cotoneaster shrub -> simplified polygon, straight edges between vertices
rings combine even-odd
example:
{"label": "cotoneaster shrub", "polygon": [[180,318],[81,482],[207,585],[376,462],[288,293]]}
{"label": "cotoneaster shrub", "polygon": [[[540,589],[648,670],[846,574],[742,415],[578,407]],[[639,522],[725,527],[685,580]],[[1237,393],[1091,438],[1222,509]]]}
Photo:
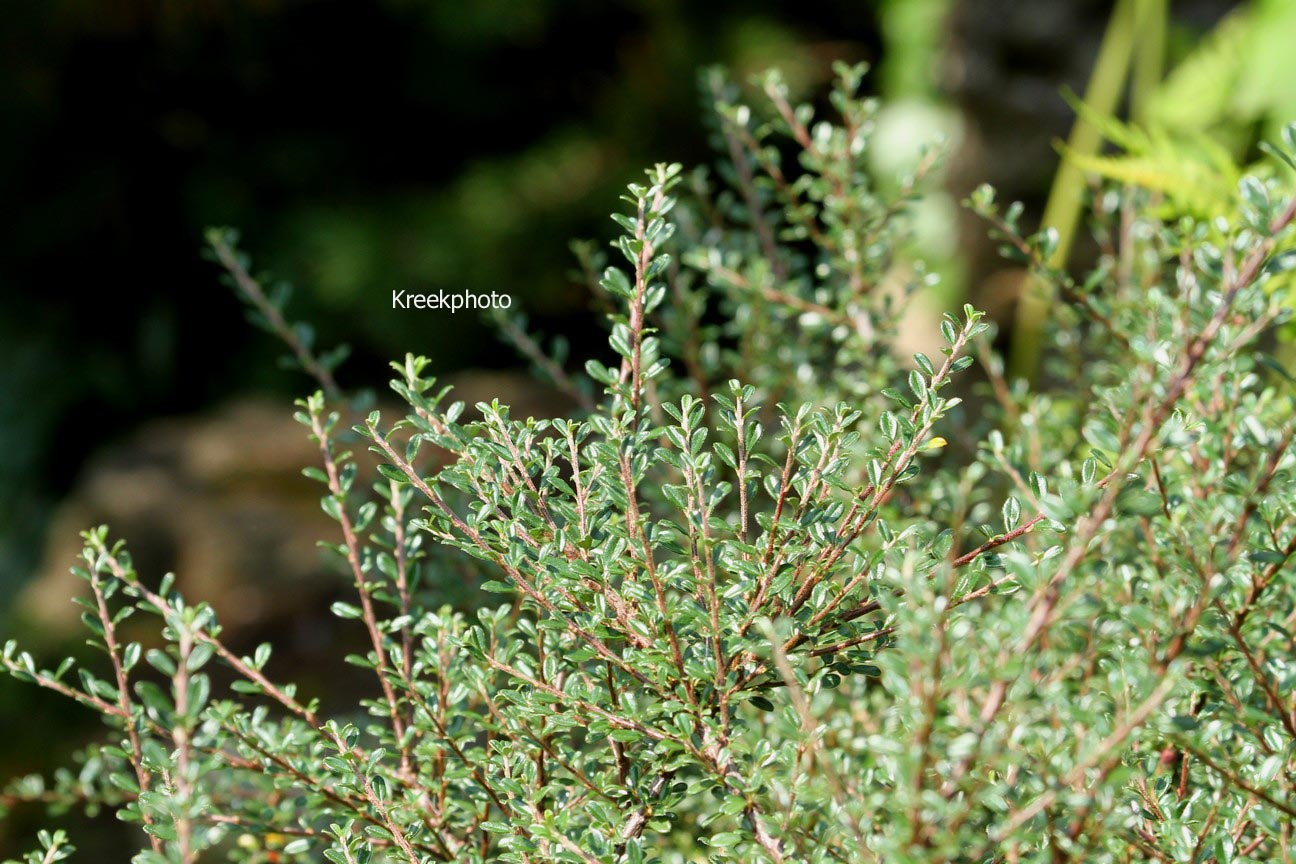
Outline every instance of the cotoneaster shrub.
{"label": "cotoneaster shrub", "polygon": [[[1296,552],[1292,378],[1262,351],[1284,314],[1265,284],[1293,263],[1293,204],[1261,190],[1238,224],[1158,223],[1149,197],[1134,189],[1100,191],[1093,202],[1102,260],[1083,282],[1049,271],[1066,302],[1054,317],[1046,387],[1034,393],[1003,379],[979,314],[970,308],[939,323],[940,352],[901,363],[891,348],[907,294],[930,280],[904,260],[906,208],[932,156],[891,196],[878,191],[865,168],[874,103],[855,97],[862,70],[841,68],[828,119],[790,101],[776,75],[750,107],[716,76],[717,176],[660,165],[627,194],[611,265],[585,254],[609,310],[611,361],[570,369],[510,320],[503,327],[540,370],[585,406],[575,417],[536,421],[492,402],[471,422],[414,355],[393,366],[404,415],[355,414],[302,327],[288,324],[224,231],[212,234],[213,251],[263,324],[283,337],[322,389],[300,403],[299,419],[319,446],[322,505],[340,529],[328,548],[357,590],[334,610],[366,634],[374,698],[330,717],[275,664],[269,644],[241,657],[224,645],[215,610],[134,569],[126,548],[102,527],[85,534],[86,629],[106,656],[99,666],[45,666],[10,643],[2,655],[7,671],[102,713],[112,732],[51,781],[20,779],[4,800],[110,808],[141,827],[140,864],[205,861],[460,862],[960,862],[1291,861],[1296,800],[1292,553]],[[1029,238],[984,190],[972,200],[1012,255],[1036,266],[1048,259],[1052,233]],[[469,613],[437,606],[428,581],[483,572],[495,600]],[[154,622],[159,648],[124,640],[120,624],[132,615]],[[68,838],[43,834],[33,863],[63,859]],[[349,451],[369,447],[382,464],[364,477]]]}

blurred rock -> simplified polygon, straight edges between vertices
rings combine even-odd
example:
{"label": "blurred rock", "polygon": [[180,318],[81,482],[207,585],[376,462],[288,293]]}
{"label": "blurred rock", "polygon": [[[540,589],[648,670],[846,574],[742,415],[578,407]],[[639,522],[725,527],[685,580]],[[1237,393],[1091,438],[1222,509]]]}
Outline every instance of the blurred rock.
{"label": "blurred rock", "polygon": [[[80,553],[79,532],[94,525],[109,524],[112,537],[126,540],[141,577],[154,583],[166,572],[177,573],[177,586],[189,599],[210,601],[235,644],[247,645],[268,637],[291,653],[313,654],[330,641],[336,624],[327,610],[331,600],[350,590],[349,579],[324,560],[317,541],[337,539],[336,525],[320,510],[320,485],[302,476],[302,467],[319,464],[319,452],[287,403],[243,399],[206,414],[148,422],[126,439],[94,456],[51,522],[40,569],[15,603],[19,617],[33,632],[27,641],[61,642],[76,634],[80,610],[70,601],[84,586],[69,570]],[[480,371],[460,374],[446,380],[456,386],[451,398],[465,400],[470,415],[476,402],[497,399],[512,406],[512,417],[556,416],[570,407],[565,398],[521,373]],[[360,459],[368,458],[362,443],[352,447]]]}

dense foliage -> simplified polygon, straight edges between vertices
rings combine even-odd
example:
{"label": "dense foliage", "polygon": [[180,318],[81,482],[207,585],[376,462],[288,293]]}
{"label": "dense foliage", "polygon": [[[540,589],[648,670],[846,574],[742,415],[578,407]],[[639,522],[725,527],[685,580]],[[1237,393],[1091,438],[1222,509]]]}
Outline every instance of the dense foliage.
{"label": "dense foliage", "polygon": [[[404,416],[356,415],[307,337],[256,282],[228,232],[213,233],[213,250],[259,318],[322,384],[297,415],[319,446],[323,507],[341,529],[330,550],[355,583],[356,598],[334,610],[366,633],[376,695],[353,712],[324,717],[316,700],[281,681],[268,644],[244,658],[225,646],[214,610],[133,569],[128,552],[101,528],[85,534],[86,625],[110,672],[65,664],[50,670],[8,644],[4,667],[105,715],[113,734],[52,783],[26,778],[5,799],[111,807],[148,837],[139,864],[203,861],[489,861],[1290,861],[1296,798],[1296,667],[1292,663],[1294,519],[1292,378],[1261,350],[1285,313],[1265,284],[1293,262],[1293,204],[1255,180],[1237,224],[1159,223],[1144,192],[1101,190],[1093,203],[1103,258],[1084,282],[1047,269],[1052,232],[1026,238],[985,189],[971,201],[1014,256],[1043,269],[1067,301],[1052,324],[1048,391],[1005,382],[980,314],[970,308],[939,323],[938,350],[902,361],[892,348],[907,298],[931,280],[903,259],[906,205],[936,157],[923,154],[895,197],[878,193],[865,168],[875,104],[856,97],[862,70],[843,67],[827,108],[791,104],[777,75],[765,76],[756,105],[716,78],[717,176],[660,165],[628,193],[611,264],[588,256],[609,309],[611,360],[571,371],[514,321],[503,328],[538,368],[585,407],[569,419],[515,418],[494,402],[470,420],[415,356],[394,365]],[[447,573],[482,574],[499,601],[469,614],[436,606],[425,585]],[[59,860],[67,838],[49,834],[31,861]],[[151,618],[152,636],[124,638],[131,615]],[[379,461],[373,473],[349,451],[366,445]]]}

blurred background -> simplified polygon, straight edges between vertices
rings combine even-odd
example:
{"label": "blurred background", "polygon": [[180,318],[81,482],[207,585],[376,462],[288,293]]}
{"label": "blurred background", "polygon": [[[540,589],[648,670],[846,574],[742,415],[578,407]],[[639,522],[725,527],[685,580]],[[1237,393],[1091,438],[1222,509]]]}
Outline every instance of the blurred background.
{"label": "blurred background", "polygon": [[[387,360],[411,351],[427,354],[474,399],[498,395],[540,414],[557,403],[526,378],[515,355],[472,316],[391,310],[391,290],[506,292],[539,330],[568,338],[577,354],[604,339],[569,241],[610,239],[619,190],[655,161],[695,164],[711,158],[697,72],[721,63],[738,79],[776,65],[802,93],[826,86],[835,59],[873,63],[868,86],[885,99],[875,163],[880,171],[938,135],[951,141],[952,159],[918,230],[946,280],[945,297],[972,297],[1007,321],[1013,297],[979,225],[960,214],[957,203],[982,180],[1027,203],[1027,225],[1039,219],[1073,115],[1061,88],[1083,91],[1114,5],[1110,0],[710,0],[368,0],[45,1],[7,4],[0,36],[0,220],[0,640],[14,634],[47,659],[76,648],[75,580],[64,575],[79,548],[76,531],[105,520],[130,541],[144,573],[178,570],[187,592],[212,600],[239,646],[272,637],[305,664],[334,638],[327,604],[345,583],[320,566],[313,540],[328,528],[300,468],[312,461],[311,446],[290,418],[289,401],[308,385],[275,365],[280,348],[244,322],[240,306],[199,253],[206,225],[237,225],[258,268],[295,284],[291,313],[316,325],[321,345],[351,344],[343,385],[382,387]],[[0,777],[52,769],[73,743],[93,736],[97,722],[74,707],[0,680]],[[1236,2],[1187,0],[1169,4],[1166,63],[1192,54]],[[124,861],[118,828],[99,818],[97,831],[77,833],[87,861]],[[0,830],[0,859],[41,817],[21,808]]]}

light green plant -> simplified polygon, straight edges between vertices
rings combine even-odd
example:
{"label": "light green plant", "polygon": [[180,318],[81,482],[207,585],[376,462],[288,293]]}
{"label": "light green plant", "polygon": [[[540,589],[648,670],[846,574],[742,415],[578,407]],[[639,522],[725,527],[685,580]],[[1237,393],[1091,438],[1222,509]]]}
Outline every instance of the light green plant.
{"label": "light green plant", "polygon": [[[1271,161],[1245,164],[1257,128],[1262,149],[1266,139],[1292,134],[1283,128],[1296,114],[1296,99],[1290,82],[1296,74],[1296,58],[1289,49],[1289,35],[1296,26],[1296,5],[1284,0],[1253,0],[1232,11],[1162,81],[1169,8],[1164,0],[1121,0],[1114,9],[1083,102],[1071,98],[1078,115],[1052,187],[1041,224],[1057,232],[1049,266],[1063,269],[1068,262],[1084,209],[1086,173],[1149,190],[1164,196],[1165,216],[1187,213],[1207,221],[1217,217],[1231,224],[1260,187],[1241,181],[1245,175],[1269,176],[1276,166]],[[1014,328],[1010,374],[1033,379],[1042,359],[1044,327],[1056,300],[1047,281],[1034,280],[1022,297]],[[1115,119],[1126,89],[1130,96],[1130,123]],[[1117,146],[1119,154],[1103,155],[1104,142]]]}

